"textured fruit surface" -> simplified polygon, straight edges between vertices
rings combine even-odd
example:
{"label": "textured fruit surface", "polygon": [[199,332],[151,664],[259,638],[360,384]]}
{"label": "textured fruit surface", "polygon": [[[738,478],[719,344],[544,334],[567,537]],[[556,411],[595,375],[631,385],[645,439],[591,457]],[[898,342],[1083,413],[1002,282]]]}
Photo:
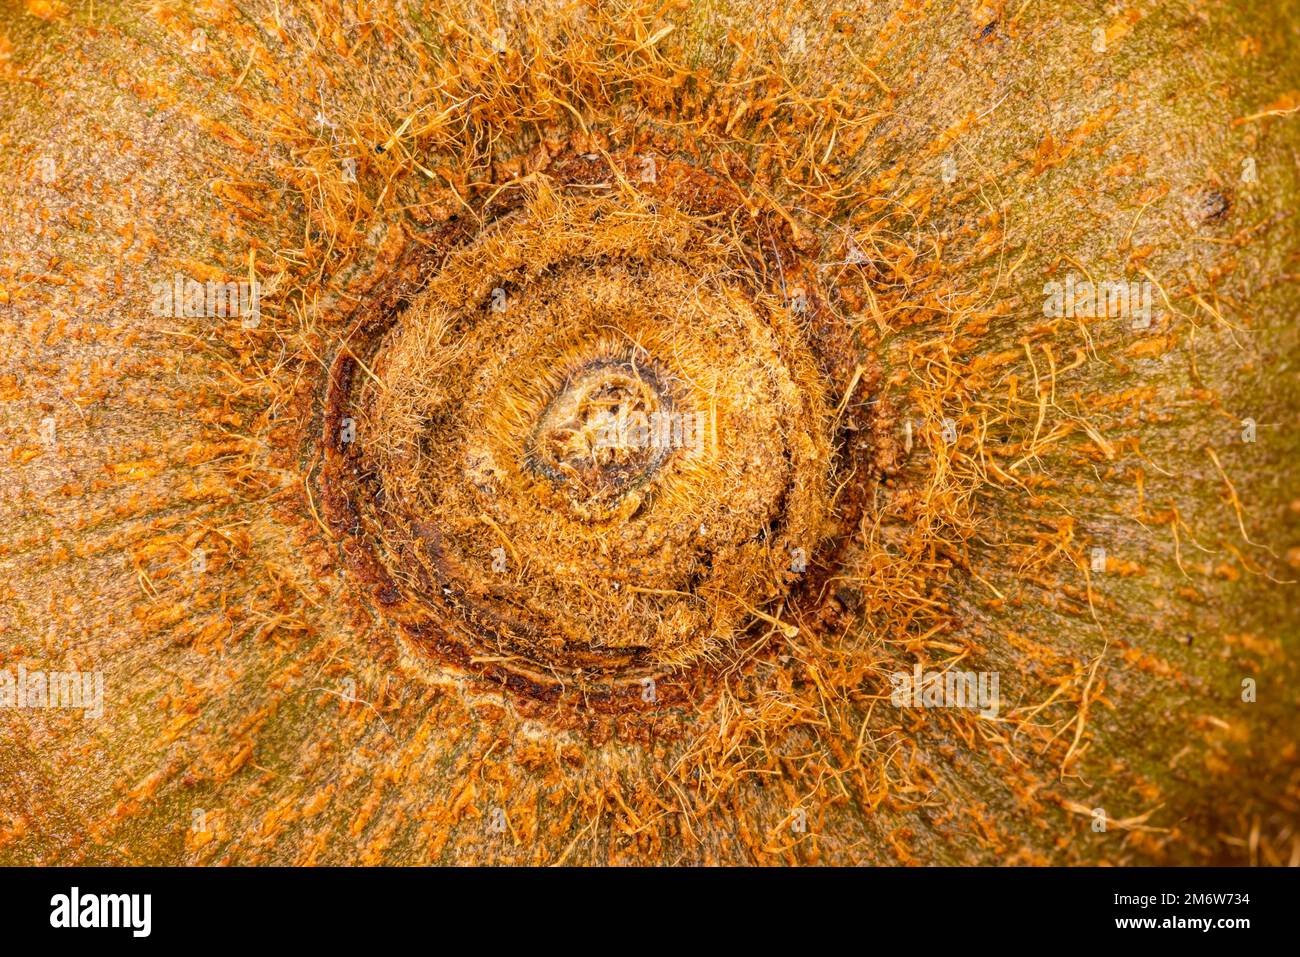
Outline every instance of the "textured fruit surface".
{"label": "textured fruit surface", "polygon": [[[1300,863],[1300,702],[1295,578],[1300,577],[1297,350],[1300,73],[1295,3],[871,3],[670,2],[98,4],[25,0],[0,13],[0,864]],[[68,708],[49,686],[68,674],[92,697]]]}

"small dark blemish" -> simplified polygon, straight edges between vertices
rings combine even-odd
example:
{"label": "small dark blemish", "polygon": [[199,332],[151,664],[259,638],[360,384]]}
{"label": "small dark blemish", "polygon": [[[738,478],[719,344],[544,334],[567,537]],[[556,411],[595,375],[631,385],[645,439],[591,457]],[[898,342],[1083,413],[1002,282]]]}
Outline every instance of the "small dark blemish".
{"label": "small dark blemish", "polygon": [[1216,190],[1210,190],[1202,194],[1200,198],[1200,205],[1201,221],[1206,224],[1214,224],[1224,221],[1231,207],[1231,200],[1223,193]]}

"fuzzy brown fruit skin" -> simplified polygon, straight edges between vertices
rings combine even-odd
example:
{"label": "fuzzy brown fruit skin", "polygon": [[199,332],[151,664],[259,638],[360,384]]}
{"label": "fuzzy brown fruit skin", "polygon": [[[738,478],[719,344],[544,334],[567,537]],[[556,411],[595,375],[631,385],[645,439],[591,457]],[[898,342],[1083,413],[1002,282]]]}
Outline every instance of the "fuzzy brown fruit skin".
{"label": "fuzzy brown fruit skin", "polygon": [[[651,10],[590,11],[552,58],[571,87],[508,86],[523,57],[492,49],[492,14],[407,20],[381,7],[362,26],[306,3],[286,21],[270,3],[172,13],[30,3],[0,21],[1,190],[0,555],[0,666],[104,672],[105,719],[25,709],[0,711],[0,863],[1287,862],[1297,859],[1297,628],[1292,587],[1300,536],[1295,437],[1297,120],[1295,4],[1219,4],[1089,14],[1058,6],[781,8],[771,45],[754,52],[756,7],[678,6],[671,31]],[[828,612],[708,707],[609,717],[500,694],[407,659],[359,598],[305,482],[324,355],[348,317],[431,231],[585,135],[584,148],[660,151],[737,179],[756,209],[787,214],[834,278],[837,309],[884,370],[870,489],[880,511],[853,544],[859,571]],[[1140,337],[1115,322],[1045,317],[1043,285],[1069,273],[1158,280],[1164,314]],[[952,660],[1002,675],[1002,723],[948,709],[893,709],[888,675]],[[270,283],[262,327],[151,315],[151,281],[248,276]],[[474,91],[464,140],[441,128],[410,90]],[[614,105],[576,61],[616,65],[628,84]],[[31,175],[44,156],[56,160],[52,182]],[[1089,571],[1095,543],[1107,547],[1104,573]],[[340,169],[356,157],[358,200]],[[556,24],[560,11],[515,12]]]}
{"label": "fuzzy brown fruit skin", "polygon": [[[829,493],[873,469],[863,407],[833,417],[827,396],[851,398],[879,375],[855,364],[858,350],[791,242],[789,225],[769,215],[736,224],[724,244],[711,222],[743,214],[743,195],[689,165],[660,159],[654,181],[639,183],[636,156],[559,158],[542,182],[503,189],[471,233],[418,253],[433,276],[421,284],[399,279],[401,306],[376,310],[364,303],[334,358],[324,393],[317,486],[324,520],[344,544],[351,570],[418,657],[578,711],[637,709],[647,723],[670,705],[702,706],[720,673],[748,667],[769,644],[753,624],[814,615],[827,601],[842,546],[862,518],[861,496],[841,495],[832,511]],[[604,409],[575,431],[576,398],[594,395],[655,405],[639,436]],[[794,308],[765,288],[764,274],[779,271],[785,286],[800,282]],[[577,447],[567,461],[545,447],[558,441]]]}

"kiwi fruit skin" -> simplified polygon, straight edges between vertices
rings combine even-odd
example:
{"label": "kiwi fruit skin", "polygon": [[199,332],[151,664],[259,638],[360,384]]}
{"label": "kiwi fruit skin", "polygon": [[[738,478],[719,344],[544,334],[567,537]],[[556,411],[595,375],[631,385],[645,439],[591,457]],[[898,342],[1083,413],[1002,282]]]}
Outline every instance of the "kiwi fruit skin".
{"label": "kiwi fruit skin", "polygon": [[[1300,570],[1300,493],[1295,486],[1297,113],[1300,83],[1294,3],[1141,5],[1119,10],[1070,4],[803,6],[733,3],[484,10],[377,5],[366,25],[333,4],[303,4],[289,17],[268,3],[155,10],[29,0],[0,18],[0,236],[2,657],[4,668],[102,671],[105,718],[15,710],[0,713],[0,863],[1288,863],[1297,860],[1296,619],[1289,580]],[[883,588],[842,609],[847,638],[794,639],[761,678],[652,720],[556,709],[452,680],[394,643],[312,519],[310,430],[322,366],[311,360],[429,232],[527,168],[549,136],[561,150],[667,149],[730,176],[739,156],[831,259],[866,236],[874,274],[837,276],[838,300],[880,370],[881,485],[888,500],[932,486],[936,411],[955,406],[916,365],[941,338],[964,397],[954,417],[968,461],[995,461],[985,446],[1032,448],[1029,489],[988,477],[936,524],[932,570],[917,579],[945,618],[938,640],[896,629],[901,598]],[[427,154],[409,125],[420,84],[496,91],[490,71],[572,20],[544,42],[557,65],[588,36],[621,76],[575,90],[581,124],[561,104],[536,123],[502,109],[475,115],[474,154]],[[1007,722],[984,726],[967,714],[888,712],[888,675],[960,654],[1001,675]],[[153,281],[247,275],[250,258],[275,308],[259,331],[161,321],[149,310]],[[1115,322],[1054,322],[1043,313],[1045,284],[1070,274],[1153,281],[1157,321],[1139,336]],[[760,95],[773,67],[851,116],[834,145],[806,118],[827,186],[798,192],[777,174],[801,152]],[[365,203],[344,195],[339,143],[371,145],[358,164]],[[821,710],[807,724],[771,717],[776,699]],[[861,542],[860,569],[891,540]],[[870,294],[899,309],[874,322]],[[205,555],[202,576],[185,577],[196,548]],[[1099,544],[1109,557],[1093,577],[1089,556]],[[898,451],[909,421],[917,448]]]}

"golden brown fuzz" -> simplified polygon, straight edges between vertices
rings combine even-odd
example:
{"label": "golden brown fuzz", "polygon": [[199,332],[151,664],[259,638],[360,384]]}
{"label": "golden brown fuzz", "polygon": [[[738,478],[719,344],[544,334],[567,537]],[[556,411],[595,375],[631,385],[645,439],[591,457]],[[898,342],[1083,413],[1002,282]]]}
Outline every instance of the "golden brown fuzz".
{"label": "golden brown fuzz", "polygon": [[[860,383],[823,378],[817,359],[835,345],[835,336],[810,339],[810,312],[828,312],[810,288],[786,286],[785,263],[742,234],[722,214],[736,207],[731,189],[682,164],[666,163],[643,192],[627,180],[621,163],[595,157],[559,164],[560,181],[538,172],[469,237],[433,255],[433,274],[409,302],[380,322],[362,315],[363,334],[341,347],[328,393],[322,495],[330,522],[365,553],[364,571],[377,577],[381,597],[416,650],[437,658],[455,645],[452,664],[485,665],[516,686],[570,693],[589,704],[615,693],[646,706],[658,705],[658,682],[736,659],[743,635],[774,629],[793,637],[787,606],[805,578],[827,576],[821,545],[837,535],[832,495],[852,474],[832,450],[848,441],[832,404]],[[762,225],[789,253],[788,228],[763,220]],[[709,200],[683,195],[686,185],[709,187]]]}
{"label": "golden brown fuzz", "polygon": [[[24,2],[0,10],[0,672],[100,675],[104,716],[28,705],[0,710],[0,863],[312,864],[595,863],[1300,863],[1300,654],[1295,579],[1300,576],[1299,328],[1300,59],[1295,56],[1296,1],[1133,2],[1120,10],[1059,2],[658,0]],[[214,307],[206,290],[241,283],[259,289],[257,316]]]}

